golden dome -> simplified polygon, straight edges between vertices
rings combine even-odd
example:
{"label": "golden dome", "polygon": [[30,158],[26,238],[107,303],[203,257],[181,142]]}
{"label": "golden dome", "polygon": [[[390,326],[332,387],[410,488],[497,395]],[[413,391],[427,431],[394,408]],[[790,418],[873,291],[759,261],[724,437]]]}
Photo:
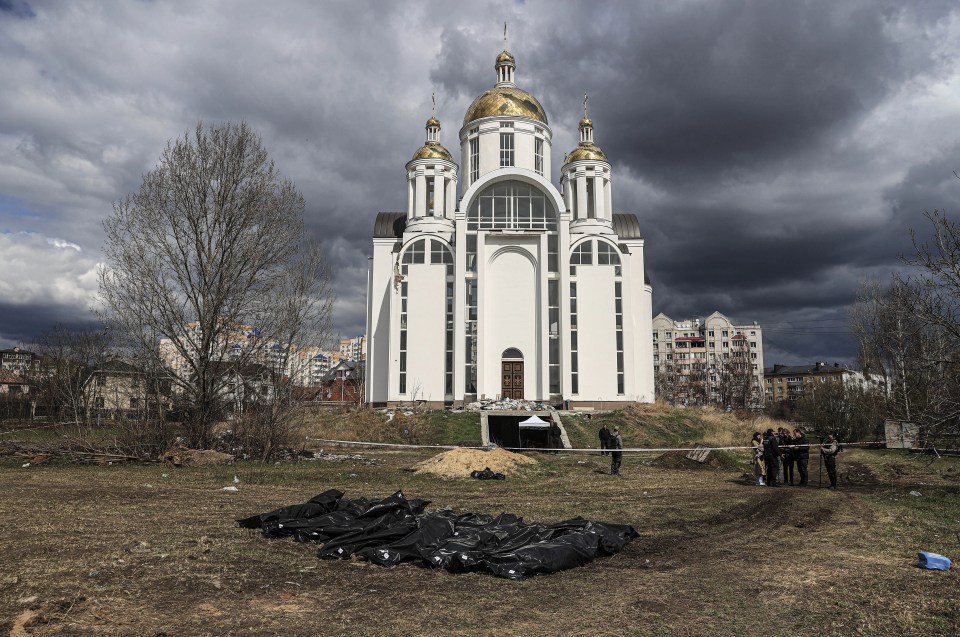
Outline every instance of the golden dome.
{"label": "golden dome", "polygon": [[410,161],[421,159],[440,159],[453,162],[453,158],[449,151],[437,142],[428,142],[418,149]]}
{"label": "golden dome", "polygon": [[583,160],[608,161],[602,149],[594,144],[590,143],[582,143],[572,151],[565,159],[565,164]]}
{"label": "golden dome", "polygon": [[579,123],[580,128],[582,128],[586,126],[591,126],[592,128],[592,120],[586,117],[582,118]]}
{"label": "golden dome", "polygon": [[504,50],[497,56],[496,61],[496,67],[503,63],[507,63],[515,65],[515,59],[513,55],[508,51]]}
{"label": "golden dome", "polygon": [[539,121],[544,124],[548,124],[546,113],[537,99],[527,92],[512,86],[501,86],[492,88],[475,99],[468,109],[463,121],[463,125],[482,118],[496,116],[508,116],[523,117]]}
{"label": "golden dome", "polygon": [[431,118],[427,120],[426,124],[426,128],[428,128],[432,126],[439,128],[440,127],[440,123],[438,119],[434,116],[431,116]]}

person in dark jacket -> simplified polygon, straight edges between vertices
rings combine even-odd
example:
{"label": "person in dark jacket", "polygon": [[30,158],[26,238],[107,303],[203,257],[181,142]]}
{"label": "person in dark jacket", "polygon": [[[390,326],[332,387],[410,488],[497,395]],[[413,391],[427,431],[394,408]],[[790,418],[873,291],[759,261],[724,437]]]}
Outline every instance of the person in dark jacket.
{"label": "person in dark jacket", "polygon": [[781,449],[783,484],[793,485],[794,481],[794,458],[792,446],[793,438],[789,430],[785,428],[779,428],[778,433],[778,442]]}
{"label": "person in dark jacket", "polygon": [[833,434],[829,434],[826,439],[820,446],[824,464],[827,470],[830,483],[830,489],[837,489],[836,455],[841,450]]}
{"label": "person in dark jacket", "polygon": [[799,475],[799,486],[806,486],[808,481],[809,443],[807,438],[801,430],[795,429],[793,433],[793,456]]}
{"label": "person in dark jacket", "polygon": [[780,451],[777,437],[772,428],[770,428],[763,434],[764,461],[767,471],[767,486],[774,487],[779,486],[778,481],[780,470]]}
{"label": "person in dark jacket", "polygon": [[622,458],[622,449],[623,447],[622,438],[617,427],[615,427],[608,441],[608,447],[611,451],[611,475],[620,475],[620,469]]}
{"label": "person in dark jacket", "polygon": [[606,449],[610,448],[609,446],[611,434],[605,422],[599,430],[599,437],[600,443],[601,455],[608,455]]}

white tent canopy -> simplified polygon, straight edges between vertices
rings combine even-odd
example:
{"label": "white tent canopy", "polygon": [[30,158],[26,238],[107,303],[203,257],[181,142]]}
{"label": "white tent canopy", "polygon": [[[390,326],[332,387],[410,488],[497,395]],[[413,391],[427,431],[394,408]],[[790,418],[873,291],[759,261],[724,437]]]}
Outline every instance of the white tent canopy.
{"label": "white tent canopy", "polygon": [[521,429],[526,428],[550,428],[550,423],[541,419],[535,415],[534,415],[518,424]]}

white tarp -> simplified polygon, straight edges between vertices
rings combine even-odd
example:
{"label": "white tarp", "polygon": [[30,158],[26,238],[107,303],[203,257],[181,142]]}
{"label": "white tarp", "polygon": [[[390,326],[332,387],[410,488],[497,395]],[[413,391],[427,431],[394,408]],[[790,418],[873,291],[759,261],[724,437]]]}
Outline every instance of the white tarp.
{"label": "white tarp", "polygon": [[519,428],[550,428],[550,423],[545,421],[541,419],[535,415],[534,415],[529,418],[519,423]]}

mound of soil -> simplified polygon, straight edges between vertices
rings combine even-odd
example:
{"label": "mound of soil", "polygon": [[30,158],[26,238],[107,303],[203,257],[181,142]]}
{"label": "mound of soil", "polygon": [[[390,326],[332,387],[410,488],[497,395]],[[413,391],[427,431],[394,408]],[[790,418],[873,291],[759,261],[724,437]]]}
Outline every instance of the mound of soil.
{"label": "mound of soil", "polygon": [[457,448],[445,452],[419,463],[412,467],[417,474],[430,474],[445,478],[469,478],[471,472],[490,468],[493,472],[508,475],[514,475],[520,466],[524,465],[537,464],[537,461],[521,454],[510,452],[500,448],[490,450]]}
{"label": "mound of soil", "polygon": [[200,450],[177,446],[173,446],[159,458],[163,463],[179,467],[182,466],[197,466],[225,464],[234,460],[234,456],[229,454],[211,450]]}
{"label": "mound of soil", "polygon": [[700,463],[686,457],[687,452],[683,451],[676,452],[666,452],[655,458],[650,464],[657,467],[672,469],[701,469],[725,470],[737,468],[737,460],[728,453],[723,451],[711,451],[704,463]]}

